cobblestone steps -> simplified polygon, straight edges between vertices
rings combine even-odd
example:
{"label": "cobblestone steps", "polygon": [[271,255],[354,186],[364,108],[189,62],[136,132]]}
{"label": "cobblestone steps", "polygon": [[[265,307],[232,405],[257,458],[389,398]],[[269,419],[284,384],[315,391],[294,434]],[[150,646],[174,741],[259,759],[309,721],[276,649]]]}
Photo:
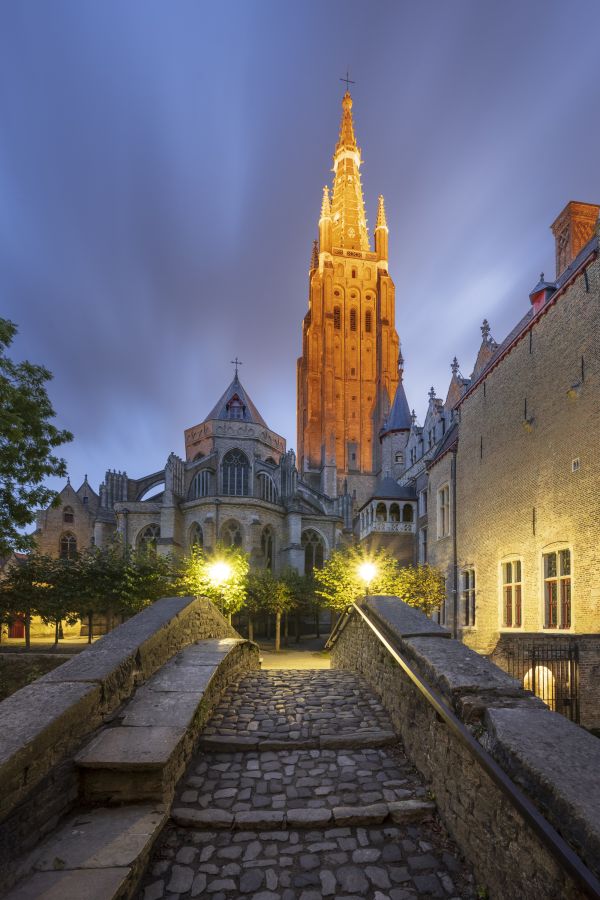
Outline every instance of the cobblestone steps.
{"label": "cobblestone steps", "polygon": [[271,671],[248,674],[229,687],[204,730],[199,751],[178,785],[170,822],[153,857],[139,896],[140,900],[184,900],[202,895],[217,900],[252,897],[256,900],[317,900],[323,896],[344,900],[408,900],[416,897],[469,898],[474,896],[468,874],[435,819],[435,804],[428,798],[428,790],[403,753],[384,708],[359,676],[344,671]]}

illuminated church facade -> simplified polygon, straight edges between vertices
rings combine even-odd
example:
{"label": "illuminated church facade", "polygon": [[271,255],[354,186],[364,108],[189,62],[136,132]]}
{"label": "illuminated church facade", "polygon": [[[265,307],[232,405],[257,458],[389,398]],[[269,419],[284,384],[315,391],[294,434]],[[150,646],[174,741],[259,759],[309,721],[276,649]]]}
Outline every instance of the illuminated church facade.
{"label": "illuminated church facade", "polygon": [[[564,653],[569,677],[560,686],[549,663],[554,709],[577,710],[576,718],[600,729],[598,624],[600,620],[600,466],[597,449],[600,438],[600,206],[571,201],[552,225],[556,246],[556,274],[552,282],[541,277],[526,302],[523,316],[503,341],[496,343],[485,320],[472,373],[464,377],[455,358],[445,399],[431,389],[422,426],[409,407],[402,382],[403,364],[395,321],[395,291],[389,268],[387,212],[380,196],[372,244],[367,228],[360,174],[362,156],[355,138],[350,94],[343,97],[341,127],[333,158],[333,186],[325,188],[309,272],[308,308],[302,324],[302,352],[297,364],[297,457],[263,419],[237,375],[205,418],[184,433],[185,454],[171,454],[162,470],[136,479],[110,470],[97,494],[86,481],[76,490],[67,484],[61,495],[62,506],[39,514],[37,544],[45,552],[66,556],[93,543],[101,547],[117,531],[130,546],[152,546],[162,553],[184,554],[196,543],[210,549],[220,542],[244,548],[254,566],[307,572],[323,563],[334,548],[354,541],[390,549],[403,564],[430,562],[441,570],[446,582],[446,600],[437,614],[440,621],[476,650],[495,655],[521,679],[536,671],[514,668],[523,648],[552,641],[553,652]],[[576,699],[571,692],[576,681],[582,690]]]}

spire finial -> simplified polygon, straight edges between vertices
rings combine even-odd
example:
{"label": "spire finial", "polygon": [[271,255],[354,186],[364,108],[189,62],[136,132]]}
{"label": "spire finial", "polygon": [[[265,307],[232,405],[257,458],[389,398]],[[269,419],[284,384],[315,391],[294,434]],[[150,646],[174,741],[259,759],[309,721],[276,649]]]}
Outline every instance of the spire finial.
{"label": "spire finial", "polygon": [[238,378],[238,367],[242,365],[243,363],[236,357],[232,362],[231,360],[231,364],[235,366],[235,373],[234,378],[237,382]]}
{"label": "spire finial", "polygon": [[489,340],[491,329],[488,320],[484,319],[481,327],[481,331],[483,340],[487,342]]}
{"label": "spire finial", "polygon": [[346,76],[339,79],[340,80],[346,83],[346,94],[349,94],[349,84],[355,84],[356,82],[350,79],[349,78],[349,71],[347,68]]}
{"label": "spire finial", "polygon": [[379,195],[378,202],[377,216],[376,223],[376,229],[381,228],[387,228],[387,224],[385,208],[384,199],[383,195]]}
{"label": "spire finial", "polygon": [[414,408],[413,409],[411,413],[411,418],[413,426],[415,425],[417,418]]}
{"label": "spire finial", "polygon": [[71,486],[70,485],[70,476],[71,475],[67,474],[67,485]]}
{"label": "spire finial", "polygon": [[331,210],[329,193],[329,189],[326,184],[323,189],[322,203],[321,210],[321,219],[328,218],[331,216]]}
{"label": "spire finial", "polygon": [[432,386],[429,391],[428,395],[430,402],[434,401],[436,396],[434,387]]}
{"label": "spire finial", "polygon": [[404,359],[401,350],[401,346],[399,346],[398,362],[398,366],[400,378],[402,378],[403,371],[404,365]]}
{"label": "spire finial", "polygon": [[315,239],[313,242],[312,252],[311,259],[311,269],[316,269],[319,265],[319,242]]}
{"label": "spire finial", "polygon": [[357,146],[353,127],[352,110],[353,102],[350,93],[347,91],[344,96],[342,102],[343,107],[339,138],[336,150],[336,154],[343,149],[357,150]]}
{"label": "spire finial", "polygon": [[456,356],[455,356],[451,364],[451,370],[454,377],[456,377],[458,373],[459,367],[459,363]]}

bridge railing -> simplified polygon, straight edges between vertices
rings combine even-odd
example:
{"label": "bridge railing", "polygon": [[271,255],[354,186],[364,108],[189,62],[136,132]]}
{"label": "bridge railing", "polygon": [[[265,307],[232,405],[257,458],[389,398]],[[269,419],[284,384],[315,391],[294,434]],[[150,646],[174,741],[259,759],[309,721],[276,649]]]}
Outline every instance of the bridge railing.
{"label": "bridge railing", "polygon": [[600,767],[600,741],[550,710],[492,663],[451,638],[447,631],[396,598],[374,597],[351,607],[340,618],[329,640],[333,666],[362,672],[383,701],[413,763],[430,780],[441,817],[493,898],[600,896],[600,787],[596,774]]}

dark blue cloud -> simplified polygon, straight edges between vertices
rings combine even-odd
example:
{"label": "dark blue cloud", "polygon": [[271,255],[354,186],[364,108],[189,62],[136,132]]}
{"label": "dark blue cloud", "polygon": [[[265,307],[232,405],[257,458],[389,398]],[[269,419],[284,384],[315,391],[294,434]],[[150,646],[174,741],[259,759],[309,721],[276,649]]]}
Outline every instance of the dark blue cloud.
{"label": "dark blue cloud", "polygon": [[204,417],[231,378],[230,358],[241,355],[243,381],[268,422],[295,446],[295,361],[300,349],[300,322],[306,308],[308,262],[338,127],[342,86],[338,79],[348,65],[354,78],[356,128],[365,161],[363,177],[369,220],[374,223],[377,193],[385,193],[390,229],[391,271],[397,286],[397,322],[405,358],[408,399],[422,416],[431,383],[444,395],[452,357],[457,353],[466,374],[472,369],[482,319],[488,316],[500,340],[527,308],[528,294],[540,271],[553,272],[553,248],[548,226],[569,199],[600,199],[598,98],[600,9],[595,0],[483,3],[473,0],[449,3],[275,2],[74,2],[37,3],[24,1],[0,8],[0,312],[20,325],[14,353],[46,363],[56,375],[50,390],[60,419],[77,437],[66,453],[75,481],[87,471],[96,485],[109,465],[137,475],[161,467],[171,449],[183,452],[182,430]]}

